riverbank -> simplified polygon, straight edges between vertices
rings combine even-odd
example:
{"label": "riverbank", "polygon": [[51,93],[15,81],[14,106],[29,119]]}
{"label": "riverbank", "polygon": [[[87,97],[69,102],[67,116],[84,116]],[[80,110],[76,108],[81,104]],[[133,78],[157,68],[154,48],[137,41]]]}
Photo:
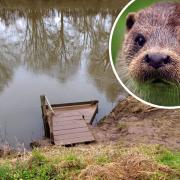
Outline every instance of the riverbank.
{"label": "riverbank", "polygon": [[[129,97],[119,102],[115,108],[106,116],[94,127],[93,126],[89,126],[95,138],[97,143],[104,143],[102,144],[110,143],[114,143],[121,142],[121,146],[124,147],[135,146],[139,144],[156,144],[163,145],[171,149],[180,150],[180,130],[179,132],[180,126],[180,109],[170,110],[154,108],[150,106],[144,104],[129,96]],[[31,144],[32,146],[39,147],[50,145],[48,140],[41,140]]]}
{"label": "riverbank", "polygon": [[121,142],[122,146],[126,147],[143,143],[146,144],[158,144],[163,145],[169,148],[174,149],[180,150],[180,109],[173,110],[157,109],[144,104],[129,96],[128,98],[118,103],[118,104],[112,111],[109,115],[105,117],[98,126],[92,129],[96,138],[97,142],[104,142],[104,143],[109,141],[114,142]]}
{"label": "riverbank", "polygon": [[84,179],[95,179],[116,180],[120,179],[124,180],[139,179],[168,179],[168,180],[180,178],[180,133],[179,110],[166,110],[153,108],[143,104],[131,97],[128,98],[118,103],[111,113],[105,117],[103,119],[96,127],[90,127],[97,141],[98,142],[87,145],[79,145],[72,147],[51,146],[47,139],[31,145],[38,147],[30,152],[18,152],[8,153],[8,148],[6,147],[6,151],[0,159],[0,177],[6,179]]}

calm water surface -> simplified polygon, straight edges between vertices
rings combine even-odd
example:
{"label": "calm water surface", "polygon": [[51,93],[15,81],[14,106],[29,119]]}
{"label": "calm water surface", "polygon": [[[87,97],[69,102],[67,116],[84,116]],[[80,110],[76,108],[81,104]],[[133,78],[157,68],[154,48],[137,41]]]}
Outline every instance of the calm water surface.
{"label": "calm water surface", "polygon": [[119,85],[113,74],[109,63],[108,54],[108,42],[110,31],[116,16],[122,7],[126,2],[114,0],[114,3],[104,0],[102,3],[96,0],[90,2],[84,1],[51,1],[17,1],[0,1],[0,144],[7,140],[12,146],[18,143],[25,143],[26,147],[33,140],[40,139],[44,135],[41,115],[39,95],[46,94],[51,103],[62,103],[78,101],[83,101],[96,99],[100,101],[99,106],[99,112],[94,121],[97,121],[109,112],[113,107],[121,96],[125,96],[125,92]]}

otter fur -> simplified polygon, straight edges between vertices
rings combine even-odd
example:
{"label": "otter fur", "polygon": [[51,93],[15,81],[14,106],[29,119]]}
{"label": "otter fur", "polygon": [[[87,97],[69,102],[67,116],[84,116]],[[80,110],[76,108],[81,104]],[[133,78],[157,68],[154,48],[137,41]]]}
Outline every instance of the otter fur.
{"label": "otter fur", "polygon": [[137,96],[144,100],[157,105],[166,106],[180,106],[180,3],[166,2],[160,2],[162,3],[157,3],[140,11],[135,13],[131,13],[127,16],[126,23],[126,33],[125,35],[122,49],[118,57],[116,67],[120,78],[127,88]]}

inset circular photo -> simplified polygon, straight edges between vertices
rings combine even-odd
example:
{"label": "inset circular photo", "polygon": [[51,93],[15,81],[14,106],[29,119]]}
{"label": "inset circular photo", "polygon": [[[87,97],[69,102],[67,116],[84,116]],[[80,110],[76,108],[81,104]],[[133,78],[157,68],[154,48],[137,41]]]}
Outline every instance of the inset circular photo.
{"label": "inset circular photo", "polygon": [[155,107],[170,109],[180,108],[180,0],[170,0],[172,1],[160,0],[150,0],[146,1],[138,0],[130,1],[120,13],[115,22],[112,29],[109,44],[109,51],[112,68],[117,78],[126,91],[140,101]]}

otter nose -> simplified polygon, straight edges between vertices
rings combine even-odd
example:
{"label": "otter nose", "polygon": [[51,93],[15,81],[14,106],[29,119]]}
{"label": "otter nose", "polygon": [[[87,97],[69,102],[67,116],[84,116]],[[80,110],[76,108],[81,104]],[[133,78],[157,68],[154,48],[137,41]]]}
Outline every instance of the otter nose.
{"label": "otter nose", "polygon": [[153,67],[153,68],[157,69],[169,63],[170,63],[170,56],[162,54],[147,54],[145,57],[145,62],[149,64],[148,65]]}

